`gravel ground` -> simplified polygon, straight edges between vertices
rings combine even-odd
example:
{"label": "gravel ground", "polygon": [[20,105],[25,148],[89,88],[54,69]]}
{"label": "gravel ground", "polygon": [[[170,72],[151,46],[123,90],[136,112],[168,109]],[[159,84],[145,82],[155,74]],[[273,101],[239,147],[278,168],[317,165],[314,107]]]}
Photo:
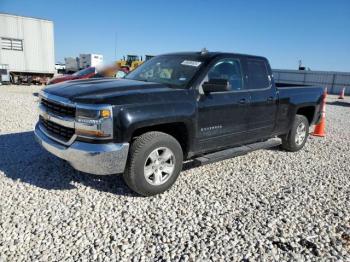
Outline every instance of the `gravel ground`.
{"label": "gravel ground", "polygon": [[74,170],[67,164],[42,150],[34,140],[32,131],[37,118],[36,104],[38,87],[0,87],[0,261],[75,261],[79,260],[116,261],[203,261],[213,260],[238,261],[327,260],[350,261],[350,98],[340,101],[334,96],[329,96],[327,110],[327,138],[310,138],[304,150],[294,153],[275,150],[256,151],[247,155],[182,172],[174,187],[164,194],[148,198],[138,197],[129,190],[119,176],[99,177],[80,173]]}

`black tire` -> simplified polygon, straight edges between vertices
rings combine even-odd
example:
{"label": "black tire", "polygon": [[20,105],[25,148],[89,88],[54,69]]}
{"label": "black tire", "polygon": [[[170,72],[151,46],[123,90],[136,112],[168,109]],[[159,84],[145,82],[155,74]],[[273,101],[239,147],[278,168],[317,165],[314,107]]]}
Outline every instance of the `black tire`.
{"label": "black tire", "polygon": [[[293,123],[292,127],[287,135],[281,137],[282,139],[282,148],[288,151],[294,152],[298,151],[303,148],[307,140],[309,133],[309,124],[308,120],[305,116],[301,115],[296,115]],[[296,139],[297,135],[297,131],[298,127],[302,124],[305,125],[305,137],[302,141],[302,143],[297,143]]]}
{"label": "black tire", "polygon": [[[181,146],[175,138],[165,133],[159,132],[149,132],[140,136],[132,143],[129,154],[128,162],[123,177],[127,185],[135,192],[144,196],[149,196],[162,193],[168,189],[173,185],[182,169],[183,159],[183,154]],[[169,149],[172,151],[173,155],[174,170],[167,180],[162,185],[154,185],[147,181],[144,174],[144,168],[146,161],[151,153],[157,149],[164,147]]]}

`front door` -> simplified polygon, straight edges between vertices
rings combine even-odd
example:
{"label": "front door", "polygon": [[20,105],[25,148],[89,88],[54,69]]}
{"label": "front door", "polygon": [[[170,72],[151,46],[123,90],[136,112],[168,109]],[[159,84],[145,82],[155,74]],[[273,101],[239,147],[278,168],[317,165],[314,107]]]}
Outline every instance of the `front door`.
{"label": "front door", "polygon": [[198,118],[196,138],[197,143],[196,151],[199,152],[214,150],[235,145],[243,144],[246,140],[246,133],[248,129],[247,114],[247,108],[249,107],[250,99],[249,91],[244,89],[244,80],[242,72],[241,61],[237,58],[226,58],[222,59],[217,59],[210,68],[202,83],[212,79],[222,79],[227,80],[230,84],[230,90],[221,92],[213,92],[205,95],[200,86],[199,89],[200,96],[198,100]]}

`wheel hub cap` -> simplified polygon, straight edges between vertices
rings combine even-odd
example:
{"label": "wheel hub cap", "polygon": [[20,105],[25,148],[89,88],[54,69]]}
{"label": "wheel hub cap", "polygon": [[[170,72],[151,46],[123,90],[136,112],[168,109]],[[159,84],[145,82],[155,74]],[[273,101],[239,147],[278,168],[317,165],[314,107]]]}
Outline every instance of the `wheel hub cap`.
{"label": "wheel hub cap", "polygon": [[144,175],[148,183],[155,185],[159,185],[163,184],[170,178],[174,171],[175,165],[175,157],[173,152],[168,148],[164,147],[160,147],[152,151],[147,158],[144,165]]}
{"label": "wheel hub cap", "polygon": [[296,131],[295,142],[298,146],[302,145],[303,141],[304,142],[306,135],[306,127],[304,123],[300,123],[298,126]]}

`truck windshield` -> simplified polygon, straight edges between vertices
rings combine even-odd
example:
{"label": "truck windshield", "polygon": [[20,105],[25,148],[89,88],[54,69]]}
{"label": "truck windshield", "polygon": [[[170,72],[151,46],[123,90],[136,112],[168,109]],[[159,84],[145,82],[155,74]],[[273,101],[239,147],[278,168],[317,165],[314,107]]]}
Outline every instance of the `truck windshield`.
{"label": "truck windshield", "polygon": [[155,57],[146,62],[128,74],[125,78],[135,80],[141,81],[161,83],[169,85],[173,87],[180,88],[185,88],[188,83],[194,76],[201,66],[202,62],[193,58],[186,56],[167,55]]}

